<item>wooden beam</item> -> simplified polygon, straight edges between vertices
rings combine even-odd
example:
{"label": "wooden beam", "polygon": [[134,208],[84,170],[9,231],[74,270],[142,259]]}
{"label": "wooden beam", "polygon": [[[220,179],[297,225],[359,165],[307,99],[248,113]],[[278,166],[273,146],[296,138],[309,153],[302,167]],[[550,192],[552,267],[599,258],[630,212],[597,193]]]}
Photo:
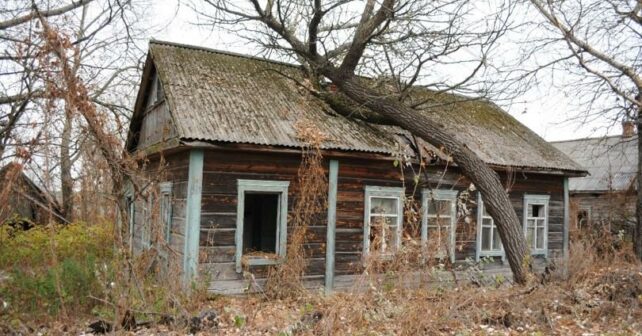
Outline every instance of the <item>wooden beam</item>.
{"label": "wooden beam", "polygon": [[190,280],[197,276],[200,228],[203,169],[204,153],[203,149],[194,149],[190,150],[189,163],[188,185],[186,211],[186,222],[183,267],[184,283],[188,284]]}
{"label": "wooden beam", "polygon": [[339,164],[337,160],[330,160],[329,167],[328,187],[329,185],[328,196],[327,229],[326,248],[325,288],[325,293],[328,294],[333,290],[334,284],[335,253],[336,219],[337,188],[338,182],[338,166]]}

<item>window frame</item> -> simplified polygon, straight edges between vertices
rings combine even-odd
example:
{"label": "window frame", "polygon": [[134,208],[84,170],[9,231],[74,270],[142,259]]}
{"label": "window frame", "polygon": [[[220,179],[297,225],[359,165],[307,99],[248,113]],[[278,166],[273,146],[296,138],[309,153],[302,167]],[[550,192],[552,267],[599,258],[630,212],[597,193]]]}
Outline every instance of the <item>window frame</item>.
{"label": "window frame", "polygon": [[364,217],[363,256],[364,258],[370,254],[370,236],[371,226],[370,219],[372,214],[370,212],[371,198],[384,198],[397,199],[397,224],[396,247],[394,251],[384,253],[381,255],[393,255],[401,246],[401,237],[403,230],[403,212],[405,197],[405,189],[402,187],[365,186],[364,201]]}
{"label": "window frame", "polygon": [[[483,257],[501,257],[502,262],[505,261],[505,252],[500,237],[500,249],[487,251],[482,250],[482,236],[483,218],[487,217],[491,219],[493,223],[491,227],[495,227],[495,231],[497,227],[495,223],[495,219],[490,216],[484,216],[484,202],[482,198],[481,193],[477,192],[477,239],[476,243],[477,247],[477,256],[476,260],[479,261]],[[493,245],[494,235],[493,236],[493,241],[490,242],[491,246]],[[491,231],[492,234],[492,228]]]}
{"label": "window frame", "polygon": [[[159,208],[160,216],[160,220],[163,225],[163,229],[164,237],[166,244],[169,244],[171,240],[172,216],[173,216],[172,195],[172,189],[173,187],[172,182],[163,182],[159,184],[160,201]],[[167,195],[167,202],[165,205],[164,198]],[[168,208],[163,208],[166,206]]]}
{"label": "window frame", "polygon": [[274,265],[282,262],[286,256],[288,201],[288,195],[289,181],[265,180],[257,180],[237,179],[237,209],[235,241],[236,250],[235,255],[236,273],[242,273],[243,244],[244,216],[245,202],[245,192],[270,193],[280,193],[277,217],[276,240],[275,254],[279,256],[278,260],[262,258],[249,258],[247,261],[249,265]]}
{"label": "window frame", "polygon": [[[528,225],[527,223],[529,218],[542,218],[540,217],[528,217],[528,207],[530,204],[537,205],[544,205],[544,231],[543,248],[537,249],[535,245],[531,250],[531,255],[542,255],[547,258],[548,254],[548,237],[549,215],[549,203],[550,197],[549,195],[531,194],[525,194],[523,202],[523,227],[524,237],[527,238],[527,231]],[[536,235],[537,227],[537,223],[535,226],[535,234],[534,239],[537,240]],[[527,246],[529,243],[527,240]]]}
{"label": "window frame", "polygon": [[[457,216],[457,200],[458,190],[448,190],[438,189],[434,190],[424,189],[422,192],[422,215],[421,238],[422,246],[426,247],[428,240],[428,218],[437,218],[437,214],[433,217],[428,213],[429,209],[428,203],[430,200],[439,201],[451,201],[450,218],[450,236],[449,257],[451,262],[455,262],[455,244]],[[442,259],[438,255],[437,258]]]}

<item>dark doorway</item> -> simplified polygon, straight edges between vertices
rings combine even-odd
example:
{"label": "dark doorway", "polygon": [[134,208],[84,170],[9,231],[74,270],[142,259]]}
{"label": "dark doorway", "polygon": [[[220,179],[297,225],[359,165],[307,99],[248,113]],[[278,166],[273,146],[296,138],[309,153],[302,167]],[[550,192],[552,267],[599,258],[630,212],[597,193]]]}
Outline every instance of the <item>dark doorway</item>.
{"label": "dark doorway", "polygon": [[271,193],[246,193],[244,196],[244,212],[243,245],[243,253],[258,251],[269,253],[276,253],[277,224],[279,203],[280,194]]}

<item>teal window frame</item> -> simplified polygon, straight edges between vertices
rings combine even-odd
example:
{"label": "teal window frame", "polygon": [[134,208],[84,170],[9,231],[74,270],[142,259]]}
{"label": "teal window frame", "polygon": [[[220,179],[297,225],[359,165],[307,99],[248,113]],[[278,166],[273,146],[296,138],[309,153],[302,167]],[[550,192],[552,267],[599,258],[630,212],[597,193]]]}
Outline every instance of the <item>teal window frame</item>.
{"label": "teal window frame", "polygon": [[395,250],[383,252],[382,256],[391,255],[397,252],[401,245],[401,238],[403,230],[403,213],[405,198],[405,189],[402,187],[365,186],[364,215],[363,257],[366,258],[370,253],[370,244],[371,218],[370,207],[372,198],[382,198],[397,199],[397,225],[396,245]]}
{"label": "teal window frame", "polygon": [[[528,222],[529,219],[534,219],[537,217],[528,217],[528,205],[540,205],[544,206],[544,223],[543,227],[544,231],[543,236],[543,248],[531,247],[531,255],[542,255],[547,258],[548,254],[548,237],[549,215],[549,204],[550,196],[548,195],[524,194],[523,221],[524,237],[527,239]],[[535,229],[535,234],[532,239],[537,240],[537,229]],[[527,246],[531,243],[527,240]],[[540,219],[543,217],[538,217],[536,218]]]}
{"label": "teal window frame", "polygon": [[236,273],[242,273],[243,243],[244,215],[245,201],[245,193],[249,192],[254,193],[276,193],[280,195],[279,200],[277,219],[276,246],[275,251],[279,259],[249,258],[245,261],[250,265],[269,265],[282,263],[286,256],[287,234],[288,197],[289,181],[259,180],[255,180],[237,179],[237,212],[235,241],[236,249],[235,253]]}
{"label": "teal window frame", "polygon": [[496,232],[498,233],[494,218],[489,215],[484,217],[484,203],[480,193],[478,191],[477,202],[477,239],[476,243],[477,247],[477,262],[483,257],[501,257],[502,261],[506,260],[505,259],[505,252],[499,234],[495,237],[492,229],[491,232],[493,238],[490,243],[492,248],[494,239],[499,239],[499,250],[482,250],[482,236],[483,218],[490,218],[492,222],[491,228],[494,227]]}
{"label": "teal window frame", "polygon": [[160,200],[160,219],[164,229],[164,238],[166,243],[169,244],[171,240],[171,231],[173,210],[172,203],[172,182],[163,182],[159,184]]}
{"label": "teal window frame", "polygon": [[[429,206],[428,202],[432,200],[437,201],[448,201],[451,203],[448,215],[450,218],[450,231],[449,244],[448,248],[451,262],[455,262],[455,234],[457,218],[457,197],[458,191],[454,190],[434,190],[424,189],[422,192],[422,215],[421,238],[422,246],[426,247],[428,242],[428,226],[428,218],[436,218],[439,214],[429,214]],[[437,258],[442,259],[447,256],[437,255]]]}

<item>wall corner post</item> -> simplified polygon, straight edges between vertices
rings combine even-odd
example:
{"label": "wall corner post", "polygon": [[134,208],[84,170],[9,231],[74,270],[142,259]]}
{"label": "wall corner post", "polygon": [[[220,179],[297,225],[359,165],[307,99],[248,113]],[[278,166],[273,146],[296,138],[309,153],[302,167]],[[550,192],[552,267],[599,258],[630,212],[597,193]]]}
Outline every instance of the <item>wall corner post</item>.
{"label": "wall corner post", "polygon": [[563,257],[565,266],[564,271],[565,277],[568,272],[569,252],[569,248],[570,210],[569,184],[569,178],[565,176],[563,184],[564,188],[563,203],[564,201],[563,208]]}
{"label": "wall corner post", "polygon": [[197,276],[200,232],[201,210],[204,153],[203,149],[191,149],[189,156],[189,166],[186,209],[186,224],[184,249],[183,272],[184,283],[188,284],[193,278]]}
{"label": "wall corner post", "polygon": [[337,197],[338,175],[339,162],[336,160],[330,160],[329,165],[328,192],[327,234],[326,243],[326,256],[325,279],[325,293],[329,294],[333,291],[334,283],[335,255],[336,220],[336,207]]}

